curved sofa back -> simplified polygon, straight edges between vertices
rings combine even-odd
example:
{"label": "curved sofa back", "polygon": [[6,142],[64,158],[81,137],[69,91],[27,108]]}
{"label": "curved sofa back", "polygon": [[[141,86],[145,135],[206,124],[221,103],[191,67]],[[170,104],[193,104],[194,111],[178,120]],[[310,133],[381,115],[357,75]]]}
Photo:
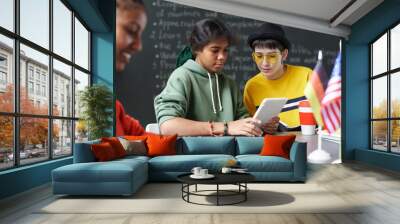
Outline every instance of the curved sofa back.
{"label": "curved sofa back", "polygon": [[264,140],[264,138],[262,137],[236,137],[236,150],[235,154],[237,155],[252,154],[259,154],[263,146]]}
{"label": "curved sofa back", "polygon": [[177,154],[191,155],[202,154],[223,154],[235,156],[235,141],[234,137],[226,136],[220,137],[216,137],[202,136],[200,137],[181,137],[177,142]]}

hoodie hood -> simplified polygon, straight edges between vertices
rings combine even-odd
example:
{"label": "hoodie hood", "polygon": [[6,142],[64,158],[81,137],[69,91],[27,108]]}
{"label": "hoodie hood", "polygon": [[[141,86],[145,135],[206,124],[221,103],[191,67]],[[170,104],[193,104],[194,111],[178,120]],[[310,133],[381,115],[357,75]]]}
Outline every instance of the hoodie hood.
{"label": "hoodie hood", "polygon": [[199,64],[195,61],[191,59],[188,59],[182,66],[182,67],[187,69],[194,73],[198,74],[204,77],[208,78],[208,73],[210,73]]}
{"label": "hoodie hood", "polygon": [[[215,114],[222,111],[223,109],[221,98],[219,79],[220,74],[216,73],[215,74],[215,84],[216,88],[213,87],[213,79],[210,73],[200,65],[192,59],[188,59],[181,67],[185,68],[194,73],[202,76],[208,78],[212,104],[212,108],[214,113]],[[213,99],[215,98],[215,95],[217,99]]]}

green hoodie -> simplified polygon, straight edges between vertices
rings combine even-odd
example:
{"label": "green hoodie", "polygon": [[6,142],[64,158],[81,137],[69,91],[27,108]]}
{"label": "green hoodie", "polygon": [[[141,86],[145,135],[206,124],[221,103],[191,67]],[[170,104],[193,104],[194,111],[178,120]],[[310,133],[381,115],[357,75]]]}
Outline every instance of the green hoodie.
{"label": "green hoodie", "polygon": [[248,113],[243,103],[241,94],[235,82],[231,79],[221,74],[209,74],[203,67],[193,60],[188,60],[181,66],[174,70],[169,78],[166,86],[162,92],[155,98],[154,103],[155,111],[158,123],[161,124],[167,120],[178,117],[199,121],[214,121],[218,122],[225,121],[231,121],[247,117]]}

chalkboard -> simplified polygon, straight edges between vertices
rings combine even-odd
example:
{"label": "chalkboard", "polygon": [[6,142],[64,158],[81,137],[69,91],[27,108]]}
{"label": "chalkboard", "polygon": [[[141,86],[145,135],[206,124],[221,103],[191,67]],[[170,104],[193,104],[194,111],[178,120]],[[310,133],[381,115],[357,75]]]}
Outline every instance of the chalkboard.
{"label": "chalkboard", "polygon": [[[236,80],[242,90],[247,80],[258,72],[251,58],[251,50],[246,43],[248,35],[256,30],[263,22],[255,20],[205,10],[159,0],[145,1],[148,17],[148,21],[146,29],[142,36],[143,50],[132,58],[131,62],[122,73],[116,75],[116,87],[117,97],[123,104],[127,113],[139,120],[143,126],[156,121],[153,104],[153,98],[162,91],[171,73],[175,68],[175,62],[177,55],[185,45],[195,23],[203,18],[215,17],[224,22],[227,26],[237,37],[239,41],[237,45],[230,48],[229,58],[223,72]],[[323,51],[325,68],[330,74],[339,46],[339,37],[283,26],[286,34],[292,45],[287,63],[297,65],[307,66],[313,68],[316,62],[318,49]]]}

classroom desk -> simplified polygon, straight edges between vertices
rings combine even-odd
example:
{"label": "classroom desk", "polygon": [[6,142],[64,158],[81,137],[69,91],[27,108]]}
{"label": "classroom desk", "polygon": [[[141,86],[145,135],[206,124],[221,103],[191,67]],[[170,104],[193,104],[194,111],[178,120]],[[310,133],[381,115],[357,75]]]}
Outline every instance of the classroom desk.
{"label": "classroom desk", "polygon": [[[322,149],[323,149],[328,152],[331,156],[331,160],[328,161],[328,163],[341,163],[340,153],[341,147],[340,142],[340,138],[323,135],[322,138]],[[292,134],[296,134],[296,141],[302,142],[306,142],[307,144],[307,156],[313,151],[317,149],[318,139],[318,135],[302,135],[301,132],[292,132]]]}

